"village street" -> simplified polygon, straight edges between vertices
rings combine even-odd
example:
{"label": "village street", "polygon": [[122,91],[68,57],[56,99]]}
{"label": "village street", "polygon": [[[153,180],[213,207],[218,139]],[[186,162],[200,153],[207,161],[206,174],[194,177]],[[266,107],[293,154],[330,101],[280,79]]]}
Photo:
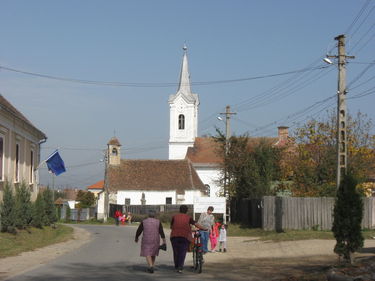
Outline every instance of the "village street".
{"label": "village street", "polygon": [[[229,237],[228,244],[228,253],[210,253],[205,256],[206,261],[203,274],[194,273],[190,267],[193,262],[189,253],[186,262],[186,268],[183,274],[176,273],[173,268],[171,246],[169,242],[167,252],[161,251],[157,261],[157,269],[154,274],[146,273],[146,264],[145,259],[139,256],[139,245],[134,243],[135,226],[107,226],[81,225],[75,229],[76,239],[17,256],[0,260],[0,280],[16,281],[31,280],[147,280],[207,280],[278,280],[290,276],[300,276],[326,270],[337,261],[337,257],[331,252],[335,241],[321,240],[295,241],[285,242],[262,242],[255,239],[243,237]],[[374,255],[375,240],[365,242],[365,247],[370,255]]]}

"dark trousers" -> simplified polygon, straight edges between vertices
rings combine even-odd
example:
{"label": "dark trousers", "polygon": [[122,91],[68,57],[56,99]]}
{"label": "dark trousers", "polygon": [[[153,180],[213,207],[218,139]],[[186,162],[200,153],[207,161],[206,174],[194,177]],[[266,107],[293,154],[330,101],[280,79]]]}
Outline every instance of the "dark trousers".
{"label": "dark trousers", "polygon": [[171,237],[171,242],[173,250],[174,264],[176,269],[181,269],[183,268],[185,259],[189,244],[190,244],[189,240],[183,237]]}

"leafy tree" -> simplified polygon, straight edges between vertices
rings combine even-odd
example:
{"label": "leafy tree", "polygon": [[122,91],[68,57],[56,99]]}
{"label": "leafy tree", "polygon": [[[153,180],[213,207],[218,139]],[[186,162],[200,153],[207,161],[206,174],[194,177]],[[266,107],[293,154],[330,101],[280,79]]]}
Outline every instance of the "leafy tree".
{"label": "leafy tree", "polygon": [[[320,120],[313,119],[296,129],[295,134],[295,144],[293,152],[289,154],[282,168],[284,176],[286,175],[293,183],[291,188],[294,196],[334,196],[336,191],[336,172],[337,160],[336,133],[337,129],[335,112],[331,111],[324,119]],[[361,180],[365,180],[371,173],[372,166],[367,164],[375,161],[375,156],[373,152],[375,148],[375,136],[370,134],[372,126],[372,122],[366,115],[359,112],[355,117],[348,115],[347,124],[347,140],[348,162],[348,170],[352,171]]]}
{"label": "leafy tree", "polygon": [[94,205],[95,203],[95,197],[93,193],[89,191],[88,192],[82,191],[84,190],[79,190],[77,195],[76,200],[79,201],[78,206],[78,208],[88,208]]}
{"label": "leafy tree", "polygon": [[45,214],[45,208],[44,203],[43,196],[41,192],[39,192],[35,201],[33,205],[32,214],[32,223],[31,221],[32,226],[39,228],[43,228],[43,227],[45,224],[46,219]]}
{"label": "leafy tree", "polygon": [[44,207],[45,219],[44,224],[48,226],[55,223],[57,221],[57,217],[56,210],[53,200],[53,192],[48,188],[44,190],[45,191],[41,194],[43,195]]}
{"label": "leafy tree", "polygon": [[26,228],[31,223],[32,217],[32,210],[31,195],[29,190],[25,183],[23,182],[20,186],[16,187],[15,206],[15,222],[17,228],[22,229]]}
{"label": "leafy tree", "polygon": [[221,182],[226,184],[227,191],[230,197],[245,198],[256,198],[270,193],[271,182],[277,179],[280,171],[280,149],[274,146],[265,139],[257,139],[250,142],[250,138],[246,135],[236,137],[232,136],[229,141],[227,149],[225,137],[219,130],[218,135],[215,139],[220,145],[219,155],[223,155],[224,160],[222,168],[223,172]]}
{"label": "leafy tree", "polygon": [[8,181],[7,180],[4,184],[3,197],[3,201],[0,206],[1,212],[0,211],[1,232],[9,232],[14,233],[15,231],[15,199],[13,194],[12,187]]}
{"label": "leafy tree", "polygon": [[343,256],[345,260],[353,263],[353,253],[363,247],[364,239],[361,232],[361,225],[363,214],[363,203],[360,195],[356,190],[357,181],[350,175],[345,176],[340,185],[338,190],[334,208],[334,220],[332,230],[337,241],[334,250],[339,256]]}

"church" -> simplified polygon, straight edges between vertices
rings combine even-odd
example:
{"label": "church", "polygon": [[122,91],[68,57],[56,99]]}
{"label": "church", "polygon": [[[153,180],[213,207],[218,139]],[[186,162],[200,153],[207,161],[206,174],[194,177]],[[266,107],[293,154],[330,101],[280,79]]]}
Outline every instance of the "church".
{"label": "church", "polygon": [[[199,98],[198,94],[192,92],[188,63],[187,49],[184,45],[182,63],[177,92],[169,97],[168,101],[170,111],[169,160],[147,160],[121,159],[121,143],[116,137],[112,137],[108,143],[104,185],[104,191],[100,195],[98,201],[98,218],[105,216],[105,207],[110,204],[125,205],[193,204],[195,197],[207,197],[216,198],[221,196],[221,187],[219,181],[221,174],[220,168],[222,161],[216,151],[217,145],[211,137],[198,137],[198,116]],[[287,138],[287,130],[285,136],[285,126],[281,134],[279,128],[279,137]],[[275,138],[274,142],[281,141]]]}

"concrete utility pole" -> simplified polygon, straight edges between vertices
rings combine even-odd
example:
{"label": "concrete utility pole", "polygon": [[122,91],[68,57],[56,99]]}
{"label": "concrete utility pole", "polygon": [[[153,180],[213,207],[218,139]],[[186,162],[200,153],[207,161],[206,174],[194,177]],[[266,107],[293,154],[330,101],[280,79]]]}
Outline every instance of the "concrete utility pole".
{"label": "concrete utility pole", "polygon": [[225,116],[226,133],[225,138],[226,136],[226,141],[225,152],[228,153],[229,147],[229,140],[231,136],[230,123],[230,121],[231,115],[235,115],[237,113],[231,112],[230,111],[230,107],[228,104],[226,107],[226,112],[224,113],[220,113],[221,115],[225,115],[226,117]]}
{"label": "concrete utility pole", "polygon": [[334,39],[338,41],[338,56],[326,56],[329,57],[338,58],[338,81],[337,104],[337,186],[337,190],[341,181],[341,177],[346,174],[347,164],[347,120],[346,91],[346,58],[354,59],[354,56],[346,56],[345,51],[345,35],[340,35],[334,38]]}
{"label": "concrete utility pole", "polygon": [[[225,146],[225,155],[227,155],[229,151],[229,142],[231,135],[230,125],[230,121],[231,115],[235,115],[236,113],[230,111],[230,107],[228,104],[226,107],[226,112],[224,113],[220,113],[221,115],[225,115],[226,135],[225,134],[226,139]],[[227,188],[228,183],[227,172],[225,168],[224,185],[224,196],[227,200],[227,195],[228,195]],[[228,199],[227,201],[227,209],[226,213],[224,217],[224,222],[226,225],[227,217],[228,215],[228,220],[230,223],[230,202]]]}

